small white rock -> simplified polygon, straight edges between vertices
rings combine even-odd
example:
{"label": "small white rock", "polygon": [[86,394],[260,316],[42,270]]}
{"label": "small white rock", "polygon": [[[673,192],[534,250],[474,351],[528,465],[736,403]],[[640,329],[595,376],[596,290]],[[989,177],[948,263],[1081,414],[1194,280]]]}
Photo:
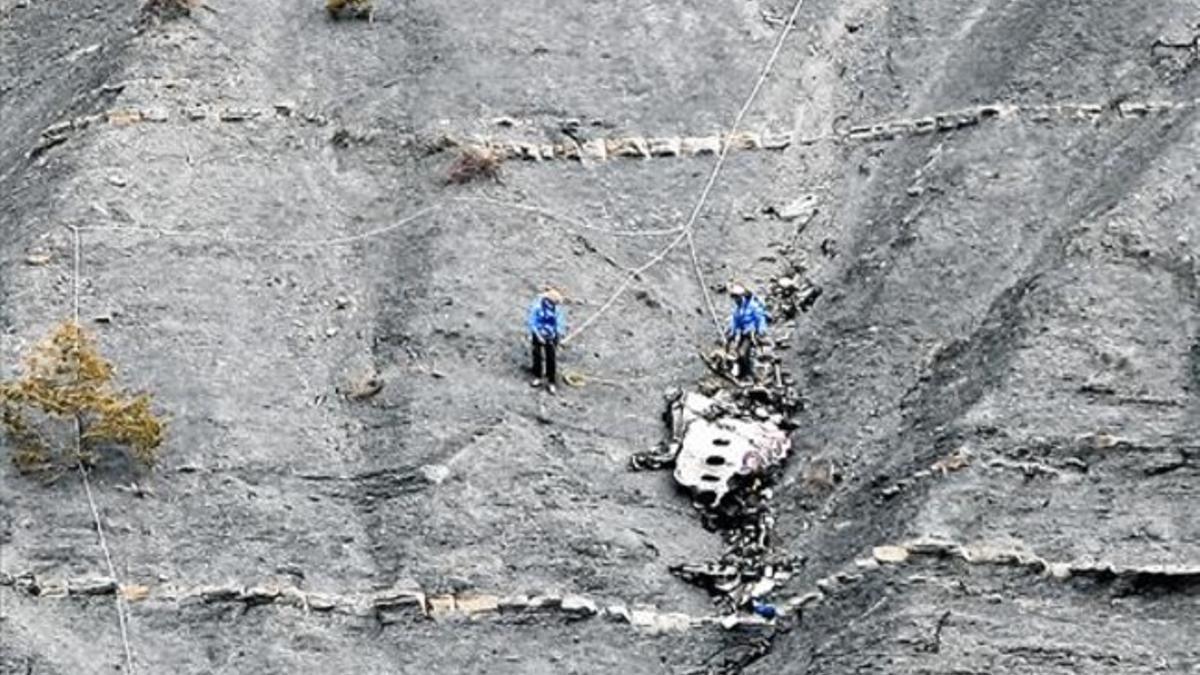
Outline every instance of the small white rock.
{"label": "small white rock", "polygon": [[875,546],[872,551],[874,560],[880,563],[886,563],[897,564],[906,562],[909,556],[909,552],[907,548],[900,546],[885,545],[885,546]]}
{"label": "small white rock", "polygon": [[446,481],[451,476],[451,469],[445,465],[439,464],[431,464],[420,467],[420,471],[424,479],[430,483],[435,485],[439,485]]}
{"label": "small white rock", "polygon": [[562,600],[561,607],[564,612],[582,616],[592,616],[598,613],[598,609],[596,603],[589,598],[579,595],[565,595]]}

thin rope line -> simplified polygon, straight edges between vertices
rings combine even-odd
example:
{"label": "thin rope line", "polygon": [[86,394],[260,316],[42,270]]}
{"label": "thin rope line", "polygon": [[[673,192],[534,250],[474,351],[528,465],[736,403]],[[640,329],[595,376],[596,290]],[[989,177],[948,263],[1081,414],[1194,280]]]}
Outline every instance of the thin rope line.
{"label": "thin rope line", "polygon": [[[128,634],[128,629],[124,601],[100,516],[91,488],[88,472],[82,461],[82,441],[83,435],[82,422],[78,416],[75,416],[75,453],[85,492],[109,575],[118,586],[115,598],[118,620],[128,673],[136,673]],[[79,330],[80,308],[80,281],[82,238],[80,228],[72,225],[73,239],[73,318],[77,332]],[[82,347],[77,338],[76,355],[77,360]]]}
{"label": "thin rope line", "polygon": [[623,293],[641,274],[655,265],[662,260],[687,237],[687,231],[681,233],[647,262],[633,270],[609,297],[604,304],[575,330],[562,340],[565,345],[581,334],[610,308]]}
{"label": "thin rope line", "polygon": [[73,302],[73,319],[76,325],[79,325],[80,315],[80,279],[81,257],[81,236],[79,226],[71,226],[73,234],[73,271],[72,280]]}
{"label": "thin rope line", "polygon": [[[98,535],[100,544],[110,576],[116,583],[118,578],[107,544],[105,534],[91,488],[88,473],[81,460],[78,460],[78,466]],[[115,597],[118,619],[128,672],[135,673],[133,657],[128,635],[128,630],[125,605],[119,582]],[[81,451],[81,436],[82,432],[77,419],[77,453]]]}
{"label": "thin rope line", "polygon": [[[619,271],[626,273],[632,271],[629,265],[617,260],[611,253],[602,250],[593,244],[582,233],[572,230],[565,230],[584,240],[589,251]],[[484,228],[483,222],[471,205],[476,200],[456,200],[478,227]],[[567,218],[550,211],[545,211],[546,216],[554,218]],[[532,211],[543,212],[538,207],[530,207]],[[513,206],[517,207],[524,206],[514,202]],[[491,203],[488,199],[479,203]],[[497,206],[504,202],[496,202]]]}
{"label": "thin rope line", "polygon": [[702,271],[700,265],[694,237],[694,225],[722,169],[731,148],[733,137],[737,132],[775,64],[787,37],[794,28],[795,22],[805,0],[797,0],[768,60],[765,64],[752,90],[737,115],[703,191],[685,227],[693,267],[716,330],[723,335],[722,326]]}
{"label": "thin rope line", "polygon": [[730,130],[724,139],[721,151],[704,187],[681,233],[646,263],[633,271],[609,297],[600,309],[563,340],[564,344],[581,334],[609,309],[631,284],[644,272],[662,260],[684,240],[688,241],[694,270],[716,330],[723,335],[721,324],[701,270],[693,237],[693,231],[697,220],[722,170],[732,145],[733,137],[759,93],[775,63],[805,1],[797,0],[783,29],[751,92],[741,107]]}
{"label": "thin rope line", "polygon": [[[275,240],[251,237],[234,237],[202,231],[176,230],[139,226],[101,225],[77,227],[82,231],[129,233],[173,237],[208,239],[224,243],[302,248],[342,245],[360,241],[389,233],[419,218],[445,208],[441,203],[417,211],[392,224],[354,235],[314,240]],[[456,197],[448,201],[467,204],[478,203],[543,215],[571,225],[578,229],[616,237],[644,238],[677,234],[682,231],[682,227],[646,230],[625,230],[602,228],[540,206],[482,197]]]}
{"label": "thin rope line", "polygon": [[696,276],[697,282],[700,287],[712,320],[714,327],[719,334],[724,335],[718,314],[710,293],[703,273],[701,269],[694,237],[692,232],[687,232],[687,238],[693,269]]}
{"label": "thin rope line", "polygon": [[316,240],[276,240],[248,237],[229,237],[201,231],[171,230],[140,226],[86,226],[75,228],[82,231],[98,231],[127,233],[131,232],[163,236],[190,237],[215,240],[222,243],[259,245],[298,248],[333,246],[353,243],[388,233],[406,225],[419,218],[443,208],[440,204],[421,209],[394,223],[357,234]]}
{"label": "thin rope line", "polygon": [[611,236],[632,238],[662,236],[677,234],[681,231],[681,227],[647,230],[632,230],[610,229],[588,224],[584,221],[562,214],[541,206],[484,197],[458,197],[453,200],[468,203],[481,203],[534,213],[562,221],[580,229]]}

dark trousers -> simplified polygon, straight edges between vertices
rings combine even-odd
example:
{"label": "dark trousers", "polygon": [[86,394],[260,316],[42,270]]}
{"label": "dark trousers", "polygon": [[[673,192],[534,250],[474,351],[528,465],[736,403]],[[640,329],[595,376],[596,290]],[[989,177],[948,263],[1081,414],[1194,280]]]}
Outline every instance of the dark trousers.
{"label": "dark trousers", "polygon": [[532,341],[532,352],[533,372],[535,377],[543,377],[551,384],[556,383],[557,359],[556,354],[558,341],[554,339],[542,341],[535,337]]}
{"label": "dark trousers", "polygon": [[754,365],[756,348],[754,337],[748,333],[737,336],[735,344],[735,349],[737,368],[736,376],[740,379],[755,379]]}

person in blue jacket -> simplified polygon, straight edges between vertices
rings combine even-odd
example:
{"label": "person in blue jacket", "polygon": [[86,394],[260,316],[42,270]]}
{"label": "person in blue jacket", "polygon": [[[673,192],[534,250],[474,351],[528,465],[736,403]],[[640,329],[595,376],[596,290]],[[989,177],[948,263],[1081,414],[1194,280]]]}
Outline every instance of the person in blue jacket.
{"label": "person in blue jacket", "polygon": [[760,340],[766,334],[769,317],[764,303],[742,284],[734,282],[729,288],[729,293],[734,302],[734,307],[726,333],[726,350],[736,354],[735,378],[744,379],[748,377],[753,380],[755,376],[754,363]]}
{"label": "person in blue jacket", "polygon": [[562,307],[562,295],[556,289],[550,289],[535,298],[529,309],[526,324],[531,337],[532,349],[532,368],[534,376],[531,386],[538,387],[545,381],[550,393],[556,393],[557,371],[557,350],[560,340],[567,335],[565,311]]}

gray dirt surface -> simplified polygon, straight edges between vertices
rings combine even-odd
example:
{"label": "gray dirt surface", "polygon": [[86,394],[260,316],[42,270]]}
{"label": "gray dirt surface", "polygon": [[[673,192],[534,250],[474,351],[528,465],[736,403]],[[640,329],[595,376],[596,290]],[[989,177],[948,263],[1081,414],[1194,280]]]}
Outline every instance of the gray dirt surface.
{"label": "gray dirt surface", "polygon": [[[565,125],[586,138],[709,136],[726,131],[768,56],[792,3],[611,0],[606,2],[377,0],[375,22],[329,21],[317,0],[218,1],[174,22],[147,22],[135,0],[0,0],[0,357],[8,377],[29,345],[74,311],[72,226],[80,229],[79,311],[131,388],[152,392],[171,422],[161,465],[150,475],[112,461],[96,470],[92,484],[120,583],[151,588],[278,584],[329,595],[364,593],[411,582],[431,593],[582,593],[598,602],[706,616],[709,598],[667,573],[671,564],[715,558],[721,547],[665,473],[630,473],[627,459],[662,439],[662,392],[703,376],[696,352],[716,337],[684,246],[635,280],[625,296],[562,353],[563,367],[589,379],[552,397],[529,389],[522,314],[543,283],[561,284],[578,326],[685,221],[714,163],[712,155],[505,163],[501,180],[448,186],[442,137],[563,142]],[[1191,41],[1200,23],[1200,1],[808,0],[744,126],[812,138],[852,127],[995,104],[1017,110],[964,128],[867,142],[846,137],[731,154],[695,230],[702,271],[714,286],[735,276],[765,287],[793,238],[825,295],[793,326],[777,326],[806,401],[788,470],[777,491],[779,546],[807,560],[776,601],[821,587],[825,597],[767,631],[699,627],[667,632],[552,613],[441,617],[190,599],[130,601],[128,635],[137,673],[687,673],[745,651],[752,638],[774,634],[773,649],[746,673],[1186,673],[1200,670],[1200,575],[1168,571],[1200,568],[1197,482],[1200,356],[1196,255],[1198,54],[1153,43]],[[112,596],[52,598],[0,584],[0,673],[109,673],[127,670]],[[58,579],[108,575],[87,501],[74,476],[45,487],[20,475],[0,460],[0,573]],[[1115,567],[1113,573],[1054,575],[1050,567],[917,555],[900,564],[871,562],[873,548],[922,538],[1030,554],[1051,563]],[[820,207],[811,222],[768,215],[808,193]],[[84,118],[80,123],[43,148],[47,126]],[[373,376],[385,384],[373,397],[354,395]],[[835,466],[832,482],[811,480],[822,461]],[[1139,112],[1142,102],[1171,103],[1171,110]]]}

